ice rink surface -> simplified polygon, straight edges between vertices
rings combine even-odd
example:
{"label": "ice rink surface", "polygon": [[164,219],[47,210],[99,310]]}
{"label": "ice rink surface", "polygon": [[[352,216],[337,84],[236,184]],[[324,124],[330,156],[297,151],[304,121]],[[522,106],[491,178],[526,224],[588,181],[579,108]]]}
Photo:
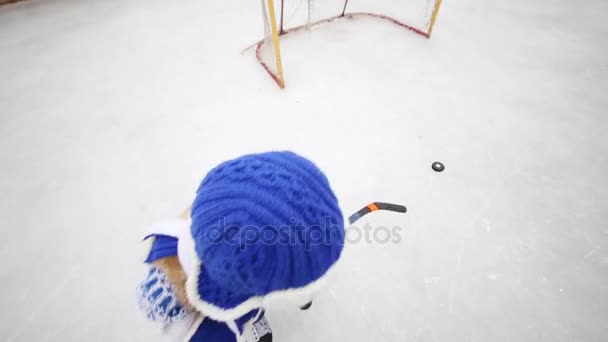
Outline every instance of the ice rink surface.
{"label": "ice rink surface", "polygon": [[[286,37],[283,42],[287,88],[281,92],[256,62],[253,52],[240,52],[263,35],[258,1],[35,0],[0,7],[0,224],[1,341],[157,341],[157,333],[136,308],[135,288],[143,273],[139,241],[144,225],[172,216],[188,205],[201,178],[216,163],[245,153],[290,149],[310,158],[326,171],[347,216],[373,200],[406,204],[407,215],[380,213],[367,216],[359,223],[401,228],[401,242],[384,244],[361,242],[347,245],[335,279],[306,313],[294,308],[269,308],[276,342],[319,341],[608,341],[608,40],[608,1],[445,0],[433,38],[428,41],[378,19],[344,20]],[[435,159],[447,165],[443,174],[430,170]]]}

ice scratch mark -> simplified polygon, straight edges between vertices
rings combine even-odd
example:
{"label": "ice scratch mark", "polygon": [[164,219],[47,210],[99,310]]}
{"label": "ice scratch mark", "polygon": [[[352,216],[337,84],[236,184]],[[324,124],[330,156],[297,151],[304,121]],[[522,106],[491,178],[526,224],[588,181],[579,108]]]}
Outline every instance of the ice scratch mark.
{"label": "ice scratch mark", "polygon": [[46,334],[40,341],[41,342],[45,342],[52,338],[50,337],[55,337],[59,335],[61,333],[69,328],[73,327],[81,317],[81,316],[74,315],[72,318],[70,318],[68,322],[59,326],[53,331],[49,333]]}
{"label": "ice scratch mark", "polygon": [[453,275],[451,280],[450,281],[449,289],[448,304],[448,308],[450,313],[453,313],[454,288],[455,284],[453,283],[455,283],[454,279],[456,278],[459,273],[462,261],[462,257],[464,252],[465,238],[461,239],[459,248],[457,256],[457,262],[455,268],[454,275]]}
{"label": "ice scratch mark", "polygon": [[438,276],[434,276],[430,277],[426,277],[424,280],[425,284],[431,284],[439,282],[442,279]]}
{"label": "ice scratch mark", "polygon": [[58,297],[61,292],[73,281],[78,270],[78,267],[73,267],[63,278],[58,284],[52,291],[48,297],[40,305],[33,309],[30,313],[21,323],[15,330],[13,334],[7,339],[7,342],[11,342],[16,340],[25,330],[30,329],[33,325],[32,323],[43,310],[46,307],[54,300]]}
{"label": "ice scratch mark", "polygon": [[494,161],[495,161],[495,158],[493,153],[489,150],[486,151],[486,152],[489,160]]}
{"label": "ice scratch mark", "polygon": [[596,247],[593,248],[588,252],[584,255],[584,259],[587,259],[593,255],[598,249],[597,245]]}
{"label": "ice scratch mark", "polygon": [[490,223],[488,219],[486,218],[485,217],[482,221],[484,227],[487,233],[491,232],[492,228]]}

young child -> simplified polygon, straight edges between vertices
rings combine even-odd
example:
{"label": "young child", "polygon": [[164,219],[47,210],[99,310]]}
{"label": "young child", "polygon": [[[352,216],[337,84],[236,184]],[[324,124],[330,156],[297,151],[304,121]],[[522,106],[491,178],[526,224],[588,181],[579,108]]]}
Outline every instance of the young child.
{"label": "young child", "polygon": [[208,342],[272,341],[272,333],[263,310],[274,302],[287,300],[299,306],[307,304],[321,287],[341,254],[344,241],[344,223],[338,202],[325,176],[312,162],[291,152],[270,152],[241,157],[221,164],[209,172],[198,189],[191,209],[184,212],[180,218],[160,223],[149,228],[145,240],[151,244],[145,262],[151,267],[147,277],[138,288],[139,305],[149,318],[162,324],[162,333],[172,341]]}

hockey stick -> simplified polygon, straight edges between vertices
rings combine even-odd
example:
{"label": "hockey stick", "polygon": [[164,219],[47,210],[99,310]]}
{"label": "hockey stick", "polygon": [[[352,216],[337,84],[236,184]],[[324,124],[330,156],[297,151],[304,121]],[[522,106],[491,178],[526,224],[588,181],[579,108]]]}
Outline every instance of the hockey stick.
{"label": "hockey stick", "polygon": [[383,210],[401,213],[406,213],[408,209],[404,206],[395,204],[380,202],[374,202],[363,208],[358,211],[354,214],[349,217],[349,223],[352,224],[358,220],[362,217],[374,211]]}

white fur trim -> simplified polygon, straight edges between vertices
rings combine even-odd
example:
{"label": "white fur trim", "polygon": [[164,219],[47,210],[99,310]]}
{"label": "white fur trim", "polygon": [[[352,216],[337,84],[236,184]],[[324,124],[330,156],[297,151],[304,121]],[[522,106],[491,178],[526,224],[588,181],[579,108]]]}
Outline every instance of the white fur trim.
{"label": "white fur trim", "polygon": [[190,235],[189,225],[188,228],[182,233],[178,239],[178,258],[183,270],[186,274],[187,278],[192,267],[194,251],[194,242]]}
{"label": "white fur trim", "polygon": [[176,218],[175,219],[165,220],[150,226],[146,228],[146,235],[164,235],[173,237],[180,238],[183,231],[188,229],[190,225],[190,221],[182,219]]}
{"label": "white fur trim", "polygon": [[154,236],[142,241],[142,245],[143,252],[142,250],[142,255],[140,258],[142,263],[146,263],[145,262],[150,254],[155,238]]}
{"label": "white fur trim", "polygon": [[[246,335],[247,329],[254,329],[253,325],[259,318],[263,312],[263,309],[259,308],[257,314],[249,320],[243,324],[243,332],[240,337],[243,341],[248,342],[249,342]],[[239,342],[240,340],[236,341]]]}
{"label": "white fur trim", "polygon": [[231,320],[232,321],[227,321],[226,323],[228,327],[233,333],[235,335],[236,339],[237,342],[243,342],[245,341],[242,334],[240,332],[237,325],[236,326],[236,322]]}
{"label": "white fur trim", "polygon": [[190,342],[190,341],[204,320],[205,316],[197,312],[196,317],[189,330],[185,337],[184,342]]}
{"label": "white fur trim", "polygon": [[[186,283],[186,293],[190,303],[203,313],[215,320],[227,322],[234,320],[246,314],[252,310],[269,306],[274,302],[285,300],[293,300],[295,305],[303,305],[311,301],[314,295],[324,286],[336,267],[337,261],[327,270],[325,274],[313,282],[303,287],[272,291],[264,296],[252,297],[235,307],[230,309],[224,309],[215,305],[202,300],[198,294],[198,280],[200,273],[202,263],[196,254],[195,250],[192,249],[193,262]],[[192,239],[191,234],[188,238]]]}
{"label": "white fur trim", "polygon": [[259,309],[257,314],[256,314],[254,318],[252,318],[249,322],[248,320],[247,324],[252,324],[256,322],[259,318],[263,312],[263,309]]}
{"label": "white fur trim", "polygon": [[177,321],[163,325],[161,329],[162,340],[168,342],[190,342],[190,338],[185,337],[189,332],[192,328],[193,323],[197,317],[196,315],[190,314],[182,320]]}

